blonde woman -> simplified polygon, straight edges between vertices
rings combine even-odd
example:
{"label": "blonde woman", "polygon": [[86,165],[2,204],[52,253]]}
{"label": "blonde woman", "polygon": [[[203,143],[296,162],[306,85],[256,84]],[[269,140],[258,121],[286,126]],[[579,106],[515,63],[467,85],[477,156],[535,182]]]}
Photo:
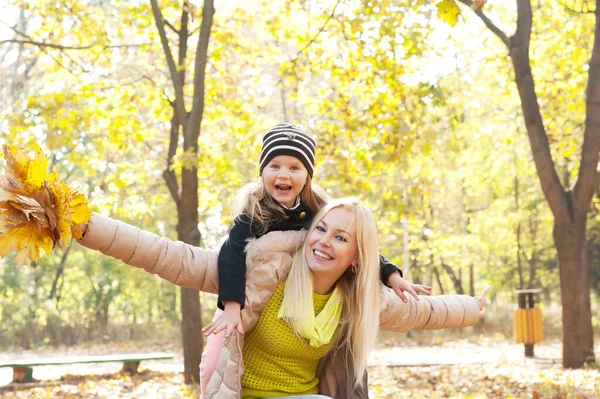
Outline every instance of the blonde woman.
{"label": "blonde woman", "polygon": [[[401,332],[413,330],[472,326],[483,316],[487,288],[479,299],[463,295],[424,297],[419,302],[410,296],[406,304],[379,281],[379,264],[375,222],[369,210],[357,200],[344,199],[330,202],[316,216],[308,231],[272,232],[248,244],[247,251],[246,303],[241,315],[245,334],[233,333],[226,342],[205,394],[212,399],[294,397],[367,398],[366,370],[367,360],[376,340],[377,328]],[[94,214],[80,243],[158,275],[178,285],[214,293],[217,289],[217,253],[159,237],[120,222]]]}

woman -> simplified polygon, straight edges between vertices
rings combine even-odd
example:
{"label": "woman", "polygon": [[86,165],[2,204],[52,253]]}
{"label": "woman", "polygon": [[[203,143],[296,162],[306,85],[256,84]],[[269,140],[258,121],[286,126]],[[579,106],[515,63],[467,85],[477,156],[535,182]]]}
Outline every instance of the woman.
{"label": "woman", "polygon": [[[233,334],[226,343],[206,392],[208,398],[247,398],[313,395],[317,393],[335,398],[368,398],[365,370],[369,354],[375,343],[378,324],[382,330],[400,331],[472,326],[482,317],[487,288],[481,298],[454,296],[422,297],[419,302],[412,298],[405,304],[391,291],[379,284],[379,265],[375,223],[369,210],[356,200],[342,199],[330,203],[319,212],[307,233],[300,231],[270,233],[250,243],[247,249],[247,285],[246,304],[242,313],[245,335]],[[217,293],[217,253],[159,237],[120,222],[94,214],[81,241],[82,245],[92,248],[158,275],[180,286]]]}

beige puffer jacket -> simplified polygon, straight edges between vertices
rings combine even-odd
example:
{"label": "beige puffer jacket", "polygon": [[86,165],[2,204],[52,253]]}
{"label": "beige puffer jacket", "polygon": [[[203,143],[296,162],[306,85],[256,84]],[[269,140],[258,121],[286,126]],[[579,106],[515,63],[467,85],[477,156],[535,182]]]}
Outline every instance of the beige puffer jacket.
{"label": "beige puffer jacket", "polygon": [[[217,260],[219,251],[208,250],[169,240],[141,230],[133,226],[96,214],[92,214],[85,237],[79,240],[80,244],[157,275],[177,285],[217,294],[218,286]],[[249,243],[247,247],[247,279],[246,302],[242,315],[245,332],[253,328],[276,287],[286,276],[290,268],[292,255],[302,243],[305,233],[301,231],[273,232]],[[382,288],[383,300],[380,315],[380,329],[385,330],[403,332],[410,330],[422,330],[472,326],[478,321],[479,309],[473,297],[463,295],[423,297],[418,302],[409,296],[409,301],[406,305],[390,289]],[[208,385],[207,396],[212,399],[241,399],[240,378],[243,372],[243,361],[242,357],[243,337],[234,334],[226,343],[219,359],[216,371]],[[319,393],[338,399],[368,399],[367,385],[353,389],[351,384],[352,362],[346,362],[347,354],[340,351],[333,351],[320,362],[317,373],[320,379]]]}

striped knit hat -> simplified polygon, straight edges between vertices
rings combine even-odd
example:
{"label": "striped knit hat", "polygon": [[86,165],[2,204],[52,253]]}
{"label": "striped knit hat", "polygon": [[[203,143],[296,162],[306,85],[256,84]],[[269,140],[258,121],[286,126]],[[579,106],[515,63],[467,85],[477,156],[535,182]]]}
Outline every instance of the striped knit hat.
{"label": "striped knit hat", "polygon": [[275,126],[268,131],[263,137],[263,144],[260,156],[259,165],[260,176],[266,165],[275,157],[281,155],[287,155],[292,156],[300,160],[306,168],[311,178],[313,177],[316,144],[315,140],[309,136],[305,130],[293,124],[283,123]]}

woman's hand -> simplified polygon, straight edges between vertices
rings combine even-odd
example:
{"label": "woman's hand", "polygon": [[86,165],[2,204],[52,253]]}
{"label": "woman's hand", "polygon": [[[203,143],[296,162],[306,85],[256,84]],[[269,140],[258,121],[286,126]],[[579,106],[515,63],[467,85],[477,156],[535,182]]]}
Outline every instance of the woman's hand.
{"label": "woman's hand", "polygon": [[404,291],[408,292],[411,295],[417,300],[419,300],[418,292],[427,295],[431,295],[431,287],[418,284],[411,283],[403,278],[399,273],[395,272],[388,278],[388,284],[402,301],[406,303],[408,300],[404,293]]}
{"label": "woman's hand", "polygon": [[477,302],[478,306],[480,310],[479,319],[483,318],[485,314],[485,309],[486,299],[487,295],[490,290],[490,288],[488,285],[483,291],[481,295],[482,296],[476,296],[474,297]]}
{"label": "woman's hand", "polygon": [[216,334],[225,329],[225,338],[228,338],[235,329],[241,334],[244,334],[241,316],[241,306],[239,303],[232,301],[226,301],[224,304],[224,312],[209,324],[202,329],[206,336],[212,334]]}
{"label": "woman's hand", "polygon": [[85,236],[86,230],[87,232],[88,224],[86,223],[81,223],[78,225],[82,232],[82,237]]}

